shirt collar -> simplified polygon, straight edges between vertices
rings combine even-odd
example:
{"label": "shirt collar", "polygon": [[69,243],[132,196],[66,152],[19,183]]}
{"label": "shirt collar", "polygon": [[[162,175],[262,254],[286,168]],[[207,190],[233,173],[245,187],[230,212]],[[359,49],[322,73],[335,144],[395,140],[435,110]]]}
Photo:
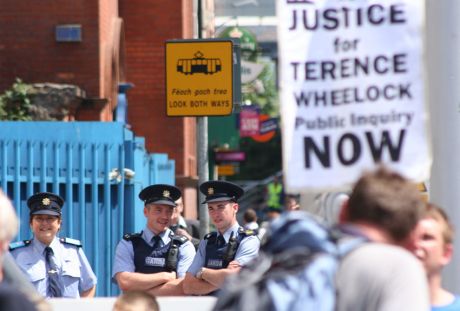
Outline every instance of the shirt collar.
{"label": "shirt collar", "polygon": [[182,227],[183,228],[187,228],[187,224],[184,218],[185,217],[179,216],[178,221],[178,225]]}
{"label": "shirt collar", "polygon": [[232,233],[233,231],[233,237],[237,237],[238,233],[238,230],[240,226],[238,222],[236,222],[233,226],[226,230],[222,235],[224,238],[226,243],[228,243],[229,240]]}
{"label": "shirt collar", "polygon": [[[152,238],[156,235],[146,226],[144,230],[143,231],[142,236],[145,241],[151,245],[153,245],[152,240]],[[172,232],[168,227],[167,229],[159,234],[164,245],[168,244],[170,241],[170,235]]]}
{"label": "shirt collar", "polygon": [[[47,245],[34,238],[33,240],[32,238],[32,245],[35,250],[40,254],[44,254],[44,250]],[[60,242],[59,243],[59,238],[55,236],[53,240],[50,244],[49,246],[52,248],[53,252],[55,255],[59,252],[59,248],[58,246]]]}

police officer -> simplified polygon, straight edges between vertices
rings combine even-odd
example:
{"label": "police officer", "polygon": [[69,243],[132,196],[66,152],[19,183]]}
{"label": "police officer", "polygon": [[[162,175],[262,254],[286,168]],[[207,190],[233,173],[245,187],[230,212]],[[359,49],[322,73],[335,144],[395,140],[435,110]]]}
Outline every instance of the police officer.
{"label": "police officer", "polygon": [[200,191],[207,196],[203,204],[207,203],[209,215],[217,230],[206,235],[199,245],[197,253],[186,275],[183,286],[186,294],[202,295],[213,294],[219,289],[228,275],[238,272],[241,267],[257,256],[260,244],[259,240],[255,234],[249,230],[243,230],[237,222],[236,215],[239,207],[237,202],[244,192],[242,188],[235,184],[224,181],[209,181],[200,185]]}
{"label": "police officer", "polygon": [[26,273],[34,286],[41,295],[47,297],[68,297],[72,298],[85,297],[94,297],[97,279],[83,251],[80,241],[67,238],[60,238],[56,236],[60,229],[62,221],[61,216],[61,210],[65,201],[59,196],[53,193],[44,192],[33,195],[28,199],[27,204],[30,210],[30,218],[29,222],[34,235],[33,239],[13,243],[10,247],[11,253],[19,267]]}
{"label": "police officer", "polygon": [[181,197],[180,189],[170,185],[158,184],[147,187],[140,192],[139,197],[144,203],[144,215],[147,219],[146,227],[142,232],[133,234],[126,234],[117,246],[116,250],[112,277],[123,291],[134,290],[145,291],[152,295],[183,295],[182,280],[195,255],[195,249],[193,245],[187,238],[173,233],[169,228],[173,211],[176,206],[175,201]]}

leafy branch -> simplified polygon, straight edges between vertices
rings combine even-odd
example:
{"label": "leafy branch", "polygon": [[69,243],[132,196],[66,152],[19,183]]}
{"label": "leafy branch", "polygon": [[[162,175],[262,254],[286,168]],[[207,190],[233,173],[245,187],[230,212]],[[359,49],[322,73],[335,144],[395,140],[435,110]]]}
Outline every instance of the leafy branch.
{"label": "leafy branch", "polygon": [[23,82],[21,79],[17,78],[11,88],[5,91],[4,93],[0,95],[0,120],[24,121],[28,121],[32,120],[30,113],[31,102],[29,93],[31,89],[31,86]]}

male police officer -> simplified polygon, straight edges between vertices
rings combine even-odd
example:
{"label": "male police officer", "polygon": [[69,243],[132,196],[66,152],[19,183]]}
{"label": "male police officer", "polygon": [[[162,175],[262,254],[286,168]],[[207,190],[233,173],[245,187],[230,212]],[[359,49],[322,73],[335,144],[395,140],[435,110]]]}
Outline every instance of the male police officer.
{"label": "male police officer", "polygon": [[147,219],[146,227],[141,233],[125,235],[116,248],[115,259],[112,276],[123,291],[134,290],[145,291],[152,295],[183,295],[182,280],[195,255],[195,249],[192,243],[182,236],[176,235],[168,228],[176,201],[182,195],[179,189],[170,185],[158,184],[147,187],[140,192],[139,197],[145,203],[144,214]]}
{"label": "male police officer", "polygon": [[237,201],[244,193],[243,189],[237,185],[224,181],[210,181],[203,183],[200,187],[200,191],[206,195],[206,199],[203,203],[208,203],[208,211],[211,219],[218,231],[206,235],[204,239],[200,243],[197,253],[187,273],[183,284],[184,292],[188,294],[203,295],[210,294],[219,289],[228,275],[238,272],[241,267],[257,256],[260,244],[259,240],[253,231],[245,231],[241,228],[236,219],[236,214],[239,207]]}
{"label": "male police officer", "polygon": [[68,297],[72,298],[85,297],[93,297],[96,289],[96,277],[82,249],[80,241],[67,238],[60,238],[56,236],[62,222],[61,211],[64,201],[61,197],[53,193],[43,192],[30,197],[27,202],[30,212],[30,225],[34,235],[33,239],[15,243],[10,246],[11,253],[19,267],[26,273],[34,286],[41,295],[47,297]]}

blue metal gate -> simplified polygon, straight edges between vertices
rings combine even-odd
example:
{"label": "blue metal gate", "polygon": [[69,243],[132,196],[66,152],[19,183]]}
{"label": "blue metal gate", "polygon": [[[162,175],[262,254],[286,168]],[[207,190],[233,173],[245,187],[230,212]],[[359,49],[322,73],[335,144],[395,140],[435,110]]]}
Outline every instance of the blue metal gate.
{"label": "blue metal gate", "polygon": [[57,193],[64,198],[63,219],[60,236],[65,236],[81,240],[86,254],[98,278],[97,296],[109,296],[118,294],[118,289],[111,281],[112,262],[116,245],[124,233],[138,231],[145,225],[145,219],[142,212],[143,204],[137,197],[141,189],[153,183],[165,183],[174,184],[174,161],[169,159],[166,154],[147,154],[143,137],[137,137],[121,123],[95,122],[0,122],[0,185],[13,201],[21,221],[21,225],[18,240],[28,239],[32,236],[29,226],[29,213],[26,203],[27,198],[36,192],[49,191]]}

